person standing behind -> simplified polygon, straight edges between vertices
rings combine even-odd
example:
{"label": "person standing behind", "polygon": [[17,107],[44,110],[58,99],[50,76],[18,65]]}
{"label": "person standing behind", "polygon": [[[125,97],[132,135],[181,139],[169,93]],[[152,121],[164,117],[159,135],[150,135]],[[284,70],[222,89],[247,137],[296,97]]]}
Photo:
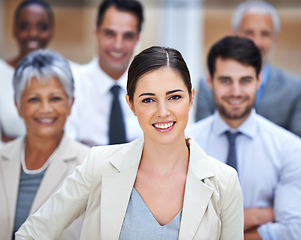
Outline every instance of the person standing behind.
{"label": "person standing behind", "polygon": [[[280,21],[277,12],[273,6],[263,1],[248,1],[238,5],[234,12],[232,19],[232,28],[233,34],[242,37],[246,37],[254,41],[255,45],[260,49],[263,61],[262,76],[262,84],[258,90],[255,105],[256,112],[275,123],[283,127],[300,136],[301,136],[301,79],[286,72],[270,64],[271,56],[276,45],[279,34],[280,26]],[[205,81],[201,80],[198,88],[196,110],[196,121],[212,114],[215,108],[212,97],[212,93],[209,89]]]}
{"label": "person standing behind", "polygon": [[47,2],[40,0],[26,0],[21,2],[15,10],[14,19],[14,27],[13,32],[19,48],[19,52],[14,58],[7,60],[0,59],[0,70],[1,74],[0,83],[0,141],[6,142],[24,134],[25,134],[25,126],[23,120],[18,115],[17,110],[14,104],[13,90],[13,86],[12,82],[13,78],[14,70],[20,60],[21,60],[29,53],[40,48],[46,48],[52,37],[53,33],[54,18],[52,9]]}
{"label": "person standing behind", "polygon": [[[67,61],[57,53],[47,50],[40,49],[28,54],[17,66],[13,81],[15,100],[19,115],[23,118],[26,126],[26,135],[18,138],[4,145],[0,150],[0,239],[14,239],[14,234],[29,215],[35,212],[62,184],[65,178],[72,173],[76,166],[82,163],[90,148],[72,140],[65,135],[63,130],[66,119],[71,110],[73,99],[73,77]],[[66,229],[60,239],[65,240],[72,240],[79,239],[82,222],[81,217]]]}
{"label": "person standing behind", "polygon": [[209,71],[208,84],[213,93],[213,98],[217,109],[214,114],[192,125],[186,133],[190,136],[210,155],[221,161],[230,165],[237,169],[244,197],[245,235],[245,240],[252,239],[300,240],[301,232],[301,208],[300,204],[301,194],[301,141],[299,137],[257,114],[253,108],[256,100],[256,92],[260,86],[262,77],[260,72],[261,66],[261,60],[260,51],[250,39],[237,37],[226,37],[214,44],[209,53],[207,62]]}
{"label": "person standing behind", "polygon": [[135,47],[139,39],[143,21],[143,9],[139,2],[132,0],[105,0],[99,7],[97,17],[95,33],[98,44],[98,56],[76,73],[75,90],[75,103],[70,117],[67,121],[65,130],[69,136],[89,145],[103,145],[129,142],[142,134],[137,121],[135,117],[128,107],[125,98],[126,92],[127,70]]}

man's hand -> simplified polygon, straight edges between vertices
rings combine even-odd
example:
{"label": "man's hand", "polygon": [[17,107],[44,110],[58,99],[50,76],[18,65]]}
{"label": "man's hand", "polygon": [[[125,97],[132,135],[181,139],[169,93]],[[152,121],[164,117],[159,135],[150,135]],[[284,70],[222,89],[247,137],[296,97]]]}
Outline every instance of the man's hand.
{"label": "man's hand", "polygon": [[268,207],[266,208],[253,208],[245,209],[244,212],[244,239],[247,240],[259,240],[261,239],[257,229],[259,226],[268,222],[274,222],[274,216],[273,209],[272,207]]}
{"label": "man's hand", "polygon": [[260,236],[257,230],[257,228],[252,228],[254,229],[251,229],[247,231],[244,232],[244,240],[261,240]]}

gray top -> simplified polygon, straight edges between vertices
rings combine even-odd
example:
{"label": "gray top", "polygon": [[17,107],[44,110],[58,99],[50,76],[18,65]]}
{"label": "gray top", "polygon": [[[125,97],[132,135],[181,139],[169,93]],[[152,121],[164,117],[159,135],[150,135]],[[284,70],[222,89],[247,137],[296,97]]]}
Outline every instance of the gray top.
{"label": "gray top", "polygon": [[127,209],[120,234],[119,240],[131,240],[135,239],[144,240],[167,240],[177,240],[179,235],[179,231],[180,227],[182,210],[181,209],[174,219],[167,224],[162,227],[153,216],[151,212],[137,191],[133,188]]}
{"label": "gray top", "polygon": [[14,226],[14,230],[13,232],[14,234],[25,221],[28,216],[33,202],[36,194],[44,175],[45,171],[42,172],[38,174],[27,174],[23,172],[25,171],[21,171],[21,174],[19,184],[18,196],[16,210]]}

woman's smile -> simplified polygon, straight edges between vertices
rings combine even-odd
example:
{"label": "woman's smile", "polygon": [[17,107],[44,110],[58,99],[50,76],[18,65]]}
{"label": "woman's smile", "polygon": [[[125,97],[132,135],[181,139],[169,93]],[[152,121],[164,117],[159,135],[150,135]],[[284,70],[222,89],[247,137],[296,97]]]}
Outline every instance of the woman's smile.
{"label": "woman's smile", "polygon": [[167,132],[171,131],[174,127],[176,122],[174,121],[170,121],[172,122],[160,122],[152,124],[157,131],[162,132]]}

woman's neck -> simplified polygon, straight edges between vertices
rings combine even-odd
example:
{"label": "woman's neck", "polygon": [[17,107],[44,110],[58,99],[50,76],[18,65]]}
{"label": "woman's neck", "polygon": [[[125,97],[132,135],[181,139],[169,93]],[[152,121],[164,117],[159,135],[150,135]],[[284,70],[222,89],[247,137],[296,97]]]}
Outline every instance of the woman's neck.
{"label": "woman's neck", "polygon": [[16,68],[18,64],[23,58],[25,56],[21,55],[19,55],[14,58],[10,59],[6,61],[11,67]]}
{"label": "woman's neck", "polygon": [[44,138],[28,135],[26,136],[25,143],[25,151],[24,156],[26,167],[29,170],[33,170],[40,169],[47,161],[52,155],[55,150],[58,146],[62,138],[63,134],[53,137]]}
{"label": "woman's neck", "polygon": [[29,135],[26,136],[25,144],[26,148],[25,147],[26,152],[31,153],[29,154],[40,153],[51,153],[56,149],[60,142],[63,136],[63,132],[62,134],[58,134],[57,136],[45,138],[46,137],[40,137]]}
{"label": "woman's neck", "polygon": [[143,152],[139,168],[147,169],[151,171],[153,170],[159,173],[166,175],[170,174],[175,171],[180,170],[187,169],[189,160],[189,149],[186,143],[186,139],[184,138],[178,141],[173,144],[168,144],[164,145],[159,143],[156,143],[145,141],[144,145]]}

